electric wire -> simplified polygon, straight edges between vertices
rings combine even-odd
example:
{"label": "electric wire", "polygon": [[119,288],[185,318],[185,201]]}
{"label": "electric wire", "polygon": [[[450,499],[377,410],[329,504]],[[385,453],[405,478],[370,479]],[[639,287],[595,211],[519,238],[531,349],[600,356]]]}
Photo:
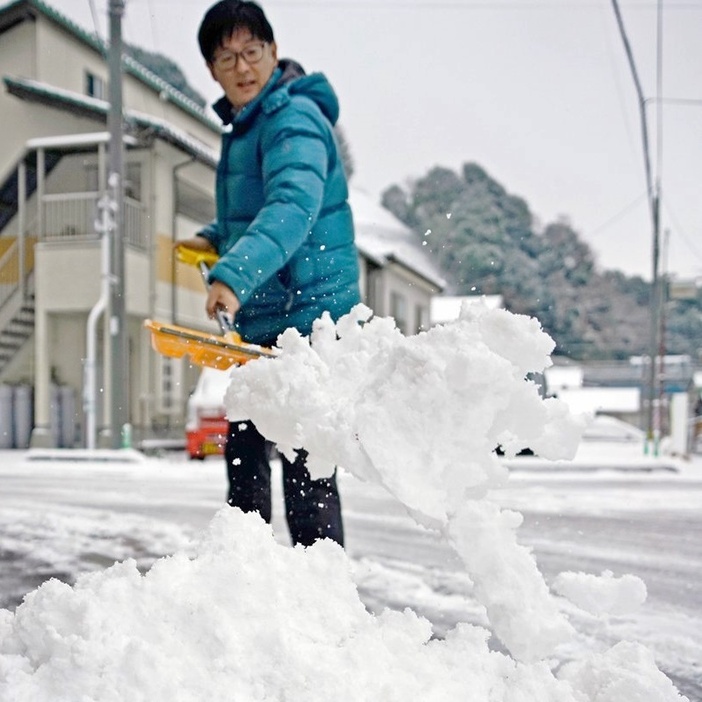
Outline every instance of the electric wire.
{"label": "electric wire", "polygon": [[617,221],[627,214],[638,205],[641,201],[647,197],[647,192],[643,190],[637,197],[624,207],[605,221],[588,232],[588,239],[593,239],[606,230]]}
{"label": "electric wire", "polygon": [[152,35],[153,45],[152,50],[156,52],[160,52],[160,44],[158,40],[155,23],[155,11],[153,5],[153,0],[147,0],[147,10],[149,15],[150,23],[150,30]]}
{"label": "electric wire", "polygon": [[702,249],[698,248],[691,238],[680,224],[678,219],[665,198],[662,201],[667,216],[670,220],[674,227],[674,232],[684,243],[698,261],[702,264]]}
{"label": "electric wire", "polygon": [[[612,35],[611,18],[609,14],[605,17],[605,12],[599,13],[602,24],[602,32],[605,38],[606,53],[611,70],[610,74],[615,88],[618,101],[618,105],[629,148],[632,154],[637,158],[639,157],[639,150],[633,133],[628,106],[628,101],[624,93],[620,68],[620,63],[615,57],[614,38]],[[618,43],[616,48],[619,49]]]}
{"label": "electric wire", "polygon": [[95,3],[95,0],[88,0],[90,10],[94,26],[94,32],[97,39],[102,43],[105,43],[101,33],[97,11]]}
{"label": "electric wire", "polygon": [[[387,0],[380,1],[374,0],[363,1],[359,0],[266,0],[265,7],[283,7],[287,8],[312,7],[319,9],[356,9],[363,10],[412,9],[501,10],[526,10],[547,8],[567,10],[602,7],[600,2],[579,2],[565,3],[561,0],[535,0],[534,2],[509,0],[479,0],[472,2],[465,0],[438,0],[434,2],[430,0],[398,0],[394,2]],[[693,10],[702,10],[702,4],[697,0],[690,2],[666,2],[666,9]],[[651,10],[656,2],[648,1],[627,3],[627,8],[633,10]],[[153,0],[158,4],[172,6],[190,4],[193,0]]]}
{"label": "electric wire", "polygon": [[654,223],[657,217],[657,206],[653,186],[647,121],[646,116],[645,99],[638,74],[631,47],[620,10],[618,0],[611,0],[618,26],[633,79],[639,103],[639,107],[642,137],[644,156],[645,173],[647,189],[649,196],[649,204]]}

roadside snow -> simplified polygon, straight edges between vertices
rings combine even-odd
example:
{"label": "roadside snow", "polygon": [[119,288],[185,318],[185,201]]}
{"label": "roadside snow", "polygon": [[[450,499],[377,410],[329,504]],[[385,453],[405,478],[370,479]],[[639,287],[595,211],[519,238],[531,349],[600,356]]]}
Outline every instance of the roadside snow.
{"label": "roadside snow", "polygon": [[567,572],[560,574],[552,584],[553,591],[562,596],[585,611],[597,615],[620,615],[632,613],[645,602],[647,594],[645,583],[638,577],[628,574],[618,578],[610,571],[604,571],[600,577],[592,574]]}
{"label": "roadside snow", "polygon": [[[410,611],[370,615],[358,598],[348,557],[337,545],[325,542],[305,549],[281,546],[258,517],[225,508],[217,514],[191,556],[181,552],[159,561],[143,576],[132,560],[80,578],[73,588],[52,580],[30,594],[14,614],[0,610],[0,698],[4,702],[81,700],[273,700],[304,701],[433,700],[607,702],[636,699],[665,702],[682,699],[643,646],[622,643],[553,672],[546,663],[555,646],[571,637],[572,629],[549,592],[530,552],[515,541],[521,515],[500,508],[485,496],[507,478],[491,449],[500,442],[509,453],[528,445],[551,459],[573,455],[584,422],[570,416],[559,401],[543,401],[525,375],[546,368],[553,345],[534,320],[487,308],[465,308],[459,321],[411,338],[402,337],[388,320],[374,319],[360,326],[370,312],[362,307],[336,325],[322,319],[310,342],[289,331],[281,339],[282,356],[237,368],[227,401],[231,417],[251,417],[263,432],[287,452],[304,445],[319,476],[338,464],[362,479],[376,481],[389,489],[418,521],[441,532],[461,555],[493,629],[512,655],[489,650],[487,629],[460,624],[442,640],[431,639],[431,625]],[[570,578],[570,593],[583,601],[600,587],[599,581]]]}

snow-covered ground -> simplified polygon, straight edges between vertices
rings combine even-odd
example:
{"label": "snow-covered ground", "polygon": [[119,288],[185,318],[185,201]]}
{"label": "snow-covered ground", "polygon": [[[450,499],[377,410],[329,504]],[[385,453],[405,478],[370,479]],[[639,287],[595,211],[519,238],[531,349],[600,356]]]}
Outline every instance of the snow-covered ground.
{"label": "snow-covered ground", "polygon": [[[191,464],[178,454],[149,459],[126,451],[120,461],[42,459],[40,453],[0,452],[0,598],[8,610],[0,613],[0,700],[67,700],[482,700],[665,701],[679,699],[663,670],[691,700],[702,700],[702,614],[698,582],[702,567],[702,460],[645,459],[637,442],[585,440],[569,465],[524,456],[497,462],[479,452],[498,426],[503,445],[526,437],[561,451],[564,431],[548,442],[552,414],[542,414],[540,428],[531,421],[540,408],[518,383],[500,383],[510,367],[495,361],[497,337],[512,340],[518,363],[531,355],[539,334],[502,312],[465,320],[473,343],[454,337],[449,346],[475,348],[464,385],[450,352],[435,339],[423,350],[385,330],[352,357],[358,362],[384,344],[391,368],[359,387],[369,370],[345,367],[346,388],[334,379],[333,345],[316,357],[300,348],[288,353],[311,393],[298,401],[297,416],[316,422],[317,442],[324,451],[344,449],[349,468],[340,475],[347,540],[346,553],[328,543],[305,550],[288,547],[279,492],[274,495],[273,536],[257,517],[224,508],[225,482],[221,458]],[[451,393],[468,388],[479,411],[469,415],[474,434],[456,445],[440,426],[468,413]],[[450,376],[433,399],[423,387],[423,403],[411,403],[411,394],[436,368],[436,358]],[[426,449],[436,437],[451,458],[438,479]],[[237,380],[265,405],[267,388],[249,372]],[[271,406],[266,413],[284,447],[287,428]],[[475,461],[456,476],[454,448]],[[461,501],[438,490],[442,480],[468,498]],[[373,426],[359,409],[372,391]],[[404,377],[383,395],[381,380],[400,373]],[[353,454],[349,434],[363,447],[363,463]],[[291,382],[282,362],[277,387]],[[323,388],[326,381],[335,385],[333,404]],[[50,576],[75,584],[72,588],[55,580],[33,590]],[[466,474],[479,476],[470,487],[460,482]],[[471,503],[471,513],[460,513],[463,501]],[[533,413],[524,427],[525,402]],[[413,421],[420,412],[425,431]],[[343,399],[355,386],[354,400]],[[316,445],[310,433],[304,445]]]}

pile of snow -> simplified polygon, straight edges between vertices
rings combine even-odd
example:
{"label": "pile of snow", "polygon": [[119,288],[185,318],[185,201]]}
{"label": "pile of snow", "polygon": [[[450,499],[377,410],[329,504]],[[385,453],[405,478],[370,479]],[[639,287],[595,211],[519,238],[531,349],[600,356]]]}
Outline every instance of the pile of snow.
{"label": "pile of snow", "polygon": [[0,698],[3,702],[120,701],[200,701],[219,700],[312,702],[381,700],[385,702],[475,700],[540,700],[618,702],[625,699],[673,700],[672,685],[650,664],[641,648],[616,649],[568,669],[569,682],[557,680],[543,663],[521,664],[486,647],[487,630],[461,625],[444,640],[430,640],[431,625],[408,610],[402,613],[387,611],[376,618],[365,609],[358,598],[345,553],[333,542],[321,542],[306,550],[285,547],[275,542],[270,528],[257,517],[226,508],[218,513],[199,544],[194,559],[181,554],[159,561],[142,577],[132,560],[80,578],[73,588],[54,579],[29,595],[13,617],[7,610],[0,611]]}
{"label": "pile of snow", "polygon": [[[158,562],[143,576],[131,561],[81,578],[73,588],[53,580],[29,595],[15,613],[0,611],[0,697],[3,701],[134,700],[356,701],[431,700],[610,702],[635,699],[662,702],[682,699],[642,646],[624,643],[563,667],[556,676],[546,660],[573,632],[547,587],[530,552],[516,542],[520,514],[501,510],[484,496],[508,477],[492,451],[500,443],[508,454],[528,445],[544,456],[563,459],[574,452],[585,424],[556,400],[543,400],[525,375],[545,369],[554,344],[534,320],[480,307],[465,307],[458,321],[410,338],[403,337],[389,320],[371,318],[370,310],[361,306],[337,324],[322,318],[310,340],[288,330],[279,341],[281,357],[248,364],[236,370],[226,401],[232,419],[249,418],[287,454],[304,445],[315,476],[329,474],[337,464],[361,478],[381,483],[396,496],[419,522],[444,534],[463,559],[493,629],[511,654],[494,652],[486,645],[491,631],[461,624],[443,640],[431,639],[431,624],[408,610],[373,616],[360,603],[346,554],[332,542],[292,549],[276,544],[270,529],[258,517],[227,508],[218,513],[191,557],[181,553]],[[562,594],[583,603],[600,585],[581,577],[563,579]],[[613,589],[631,591],[628,582]]]}
{"label": "pile of snow", "polygon": [[250,417],[265,436],[276,442],[280,450],[292,457],[295,448],[303,447],[309,452],[308,465],[314,476],[330,475],[337,464],[363,479],[380,482],[424,525],[443,530],[466,564],[495,632],[515,657],[528,662],[543,658],[570,635],[570,627],[557,608],[530,553],[517,543],[515,532],[522,518],[482,498],[507,477],[493,449],[500,443],[507,453],[529,446],[546,458],[571,458],[584,428],[584,421],[574,418],[559,399],[542,400],[536,385],[524,379],[527,374],[544,370],[554,343],[533,319],[475,305],[465,305],[459,321],[405,338],[388,318],[373,318],[369,309],[361,305],[335,325],[328,316],[318,322],[309,340],[290,328],[279,340],[283,355],[275,361],[245,365],[235,375],[226,398],[230,420]]}

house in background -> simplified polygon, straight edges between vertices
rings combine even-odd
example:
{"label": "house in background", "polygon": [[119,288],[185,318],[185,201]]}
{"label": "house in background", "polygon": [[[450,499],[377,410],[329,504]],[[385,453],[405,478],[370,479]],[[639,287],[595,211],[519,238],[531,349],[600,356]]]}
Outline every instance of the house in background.
{"label": "house in background", "polygon": [[387,210],[376,203],[365,193],[352,189],[350,193],[350,203],[353,213],[361,266],[361,290],[364,301],[378,316],[392,316],[398,328],[404,333],[410,335],[428,329],[431,324],[431,308],[434,297],[442,292],[446,284],[438,268],[423,250],[412,231]]}
{"label": "house in background", "polygon": [[[103,276],[98,204],[106,192],[108,89],[108,71],[104,44],[40,0],[18,0],[0,6],[0,112],[4,128],[0,132],[0,388],[0,446],[84,446],[86,439],[86,407],[95,407],[96,431],[105,444],[110,423],[110,344],[104,316],[98,313],[95,338],[89,332],[89,320],[101,295]],[[191,236],[214,217],[214,181],[222,127],[207,112],[132,59],[125,57],[123,83],[125,130],[125,273],[129,417],[136,439],[182,433],[186,398],[200,371],[182,360],[157,356],[141,323],[149,318],[216,332],[204,313],[204,292],[198,272],[173,262],[172,243]],[[442,280],[405,227],[364,195],[354,194],[352,202],[358,235],[364,300],[378,315],[393,315],[404,332],[412,333],[428,325],[431,296],[443,288]],[[92,398],[85,395],[87,344],[94,343],[98,392]]]}

